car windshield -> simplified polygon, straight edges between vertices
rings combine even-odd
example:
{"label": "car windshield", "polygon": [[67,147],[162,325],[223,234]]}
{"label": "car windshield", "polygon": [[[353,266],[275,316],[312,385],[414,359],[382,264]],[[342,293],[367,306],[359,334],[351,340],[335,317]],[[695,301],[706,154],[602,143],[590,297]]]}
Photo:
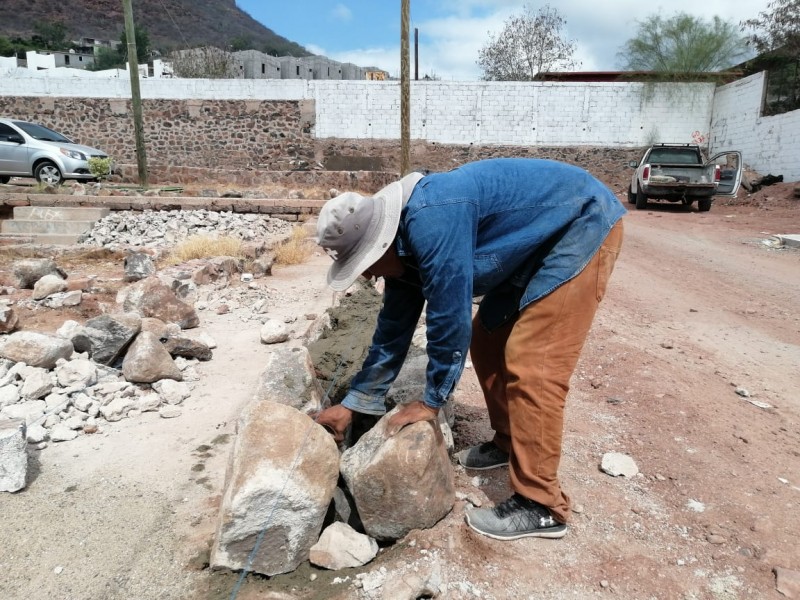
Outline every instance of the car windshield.
{"label": "car windshield", "polygon": [[67,143],[74,143],[70,139],[58,133],[43,126],[37,124],[26,122],[14,122],[14,124],[36,140],[45,141]]}

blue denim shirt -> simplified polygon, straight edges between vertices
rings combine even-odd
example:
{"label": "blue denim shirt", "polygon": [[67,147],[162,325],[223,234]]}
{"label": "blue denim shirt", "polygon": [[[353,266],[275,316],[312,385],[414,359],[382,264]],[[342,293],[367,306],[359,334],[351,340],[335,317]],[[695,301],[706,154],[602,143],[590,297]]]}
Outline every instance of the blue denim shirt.
{"label": "blue denim shirt", "polygon": [[378,415],[385,413],[384,398],[401,368],[425,302],[428,363],[423,403],[436,408],[443,406],[460,378],[471,338],[472,297],[484,295],[478,316],[490,330],[514,317],[520,309],[546,295],[581,272],[600,247],[611,228],[626,211],[612,192],[583,169],[559,162],[534,159],[493,159],[470,163],[449,172],[428,175],[418,183],[402,212],[396,240],[398,254],[406,265],[406,273],[399,279],[386,278],[385,292],[372,343],[361,371],[354,378],[342,405],[359,412]]}

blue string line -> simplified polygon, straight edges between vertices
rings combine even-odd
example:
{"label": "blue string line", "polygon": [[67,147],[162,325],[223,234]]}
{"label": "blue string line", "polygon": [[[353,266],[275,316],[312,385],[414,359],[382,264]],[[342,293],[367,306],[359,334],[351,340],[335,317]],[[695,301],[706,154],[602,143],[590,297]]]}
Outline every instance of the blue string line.
{"label": "blue string line", "polygon": [[[305,448],[306,443],[310,434],[313,429],[313,425],[307,431],[295,457],[286,479],[274,503],[265,525],[258,535],[253,549],[248,556],[248,558],[245,568],[240,575],[230,596],[230,600],[236,600],[238,594],[248,573],[252,570],[251,568],[257,553],[268,529],[278,504],[289,481]],[[344,362],[344,358],[340,356],[340,360],[335,370],[329,387],[325,394],[327,398],[330,398],[330,392],[337,380],[339,370]],[[314,423],[316,424],[319,414],[314,419]]]}

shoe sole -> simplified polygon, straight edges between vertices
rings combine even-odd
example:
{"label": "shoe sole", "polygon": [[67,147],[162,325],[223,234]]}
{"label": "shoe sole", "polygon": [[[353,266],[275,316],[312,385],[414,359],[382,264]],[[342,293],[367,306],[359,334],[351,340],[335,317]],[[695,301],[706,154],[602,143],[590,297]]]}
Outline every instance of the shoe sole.
{"label": "shoe sole", "polygon": [[512,535],[493,534],[476,528],[470,521],[468,513],[465,517],[467,523],[470,528],[480,534],[493,539],[503,541],[510,541],[530,537],[549,539],[559,539],[564,537],[567,532],[567,526],[557,531],[540,531],[536,530],[528,532]]}
{"label": "shoe sole", "polygon": [[465,465],[459,458],[458,462],[461,466],[467,469],[479,471],[484,471],[502,467],[510,465],[508,461],[494,464],[487,466],[480,467]]}

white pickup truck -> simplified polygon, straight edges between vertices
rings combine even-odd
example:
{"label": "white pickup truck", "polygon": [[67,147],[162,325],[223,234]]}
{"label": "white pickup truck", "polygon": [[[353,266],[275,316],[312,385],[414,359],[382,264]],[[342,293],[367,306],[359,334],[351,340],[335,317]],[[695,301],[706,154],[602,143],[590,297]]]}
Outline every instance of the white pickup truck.
{"label": "white pickup truck", "polygon": [[690,206],[693,202],[697,201],[699,211],[709,211],[715,196],[734,196],[738,190],[742,174],[742,159],[740,151],[731,151],[718,154],[706,161],[699,146],[688,144],[655,144],[646,150],[641,160],[637,162],[631,162],[629,166],[636,169],[628,191],[628,201],[639,209],[647,208],[648,199],[661,199]]}

